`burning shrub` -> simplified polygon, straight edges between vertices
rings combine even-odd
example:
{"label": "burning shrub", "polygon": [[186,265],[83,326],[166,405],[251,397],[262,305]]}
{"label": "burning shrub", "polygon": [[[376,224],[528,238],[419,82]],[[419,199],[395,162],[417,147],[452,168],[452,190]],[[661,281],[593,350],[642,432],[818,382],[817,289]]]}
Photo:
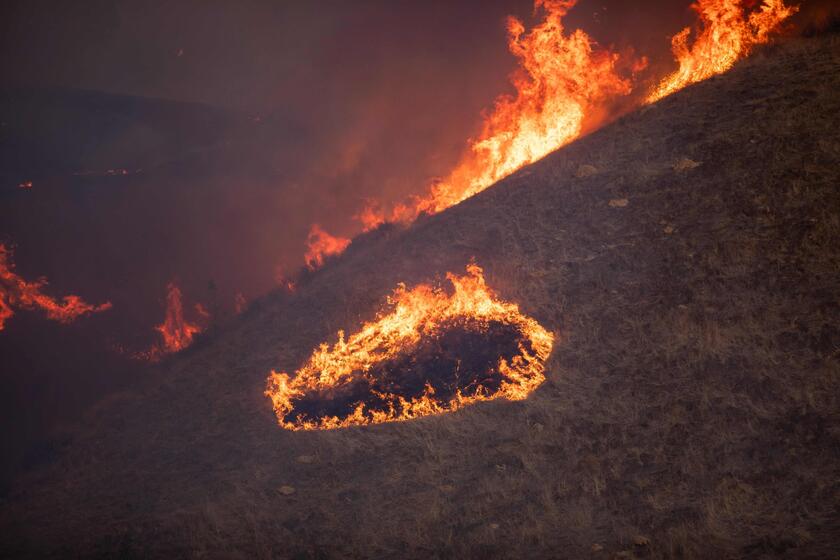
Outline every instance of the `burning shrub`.
{"label": "burning shrub", "polygon": [[272,371],[265,394],[271,398],[280,425],[288,430],[325,429],[413,419],[422,416],[451,412],[475,402],[499,399],[522,400],[544,381],[544,363],[551,351],[554,337],[533,319],[522,314],[517,305],[499,300],[486,286],[481,268],[471,264],[464,276],[446,275],[455,288],[452,295],[423,283],[409,291],[400,285],[390,299],[391,311],[379,315],[376,321],[364,324],[359,331],[346,339],[341,331],[335,345],[322,344],[293,377]]}

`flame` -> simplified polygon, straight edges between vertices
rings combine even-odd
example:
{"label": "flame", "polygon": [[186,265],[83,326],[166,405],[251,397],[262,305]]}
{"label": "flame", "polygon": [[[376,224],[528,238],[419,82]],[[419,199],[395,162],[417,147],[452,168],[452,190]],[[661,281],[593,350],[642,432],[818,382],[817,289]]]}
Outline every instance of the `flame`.
{"label": "flame", "polygon": [[14,308],[31,310],[40,309],[46,313],[47,318],[62,323],[68,323],[85,314],[100,312],[111,308],[112,304],[108,302],[98,305],[87,304],[79,296],[73,295],[64,296],[61,301],[41,293],[41,289],[47,285],[46,279],[42,278],[32,282],[28,282],[14,272],[14,265],[11,261],[11,252],[0,242],[0,330],[4,329],[5,321],[14,315]]}
{"label": "flame", "polygon": [[768,42],[771,34],[788,18],[796,12],[799,8],[785,5],[784,0],[763,0],[758,10],[749,13],[742,0],[699,0],[691,6],[698,14],[700,19],[693,44],[689,47],[688,40],[692,30],[689,26],[672,37],[672,50],[680,68],[662,80],[648,96],[647,102],[651,103],[693,84],[729,70],[737,61],[747,55],[755,46]]}
{"label": "flame", "polygon": [[[378,201],[369,200],[354,217],[367,232],[386,222],[411,222],[423,213],[434,214],[477,194],[503,178],[578,138],[586,128],[593,128],[611,116],[611,104],[632,92],[632,81],[619,74],[619,54],[601,48],[581,29],[567,34],[562,21],[578,0],[535,0],[535,8],[544,14],[544,20],[527,32],[522,22],[512,17],[508,19],[508,48],[519,60],[519,69],[510,77],[516,93],[498,97],[492,111],[486,115],[479,136],[469,141],[469,148],[448,175],[430,185],[426,194],[395,205],[389,210]],[[785,0],[763,0],[755,10],[756,0],[698,0],[692,7],[701,17],[693,44],[688,44],[691,28],[686,28],[672,38],[672,48],[680,68],[661,81],[645,101],[650,103],[693,83],[726,71],[757,45],[768,42],[781,23],[799,9],[785,5]],[[306,261],[311,270],[321,265],[325,255],[342,253],[351,240],[331,236],[315,224],[309,234]],[[633,77],[647,67],[647,58],[621,61]]]}
{"label": "flame", "polygon": [[274,280],[276,285],[291,293],[296,290],[296,285],[294,280],[286,276],[284,266],[277,264],[274,269]]}
{"label": "flame", "polygon": [[247,300],[241,292],[237,292],[234,297],[234,310],[237,315],[242,313],[246,309],[247,305]]}
{"label": "flame", "polygon": [[322,229],[319,224],[313,224],[307,238],[307,250],[305,254],[305,262],[310,269],[316,269],[323,265],[326,256],[339,254],[345,250],[347,246],[351,243],[351,239],[333,236]]}
{"label": "flame", "polygon": [[[517,305],[499,300],[486,285],[480,266],[470,264],[464,276],[446,274],[455,289],[451,295],[424,283],[410,290],[401,284],[389,299],[391,312],[381,312],[375,321],[366,323],[346,340],[340,330],[335,345],[322,344],[292,378],[288,373],[270,372],[265,393],[271,399],[280,427],[291,430],[327,429],[405,420],[454,411],[476,402],[499,399],[522,400],[544,381],[544,364],[552,350],[554,337],[533,319],[522,314]],[[457,390],[450,399],[442,400],[428,382],[421,395],[407,399],[401,395],[371,391],[384,406],[373,407],[362,401],[352,403],[352,412],[343,416],[328,415],[312,416],[296,413],[296,403],[309,393],[332,394],[360,383],[374,384],[373,369],[410,352],[425,338],[435,335],[448,325],[469,323],[486,330],[491,322],[515,328],[527,343],[519,342],[519,353],[511,359],[500,358],[496,369],[501,381],[496,392],[491,392],[480,386],[468,391]]]}
{"label": "flame", "polygon": [[[204,329],[198,324],[188,321],[184,316],[181,290],[173,281],[167,285],[166,308],[164,322],[155,327],[161,337],[161,342],[148,350],[137,354],[137,358],[153,361],[158,361],[165,355],[180,351],[191,345],[195,336]],[[210,313],[200,304],[196,304],[194,308],[197,314],[204,320],[209,319]]]}
{"label": "flame", "polygon": [[156,327],[163,340],[162,348],[164,352],[171,353],[179,351],[189,346],[193,342],[193,337],[201,331],[201,327],[186,320],[183,313],[182,293],[179,287],[174,283],[169,283],[167,287],[166,308],[166,313],[164,322]]}
{"label": "flame", "polygon": [[535,6],[545,12],[545,19],[526,34],[523,23],[512,17],[508,20],[509,49],[519,60],[519,69],[510,77],[517,94],[500,96],[484,121],[479,136],[469,142],[469,149],[446,178],[432,185],[426,195],[396,206],[389,215],[371,203],[358,216],[367,231],[388,219],[395,221],[411,221],[423,212],[437,213],[485,189],[506,176],[581,136],[585,122],[603,113],[603,105],[616,96],[629,94],[632,88],[629,80],[620,77],[616,67],[619,56],[607,50],[598,49],[592,39],[583,31],[565,32],[562,20],[578,0],[536,0]]}

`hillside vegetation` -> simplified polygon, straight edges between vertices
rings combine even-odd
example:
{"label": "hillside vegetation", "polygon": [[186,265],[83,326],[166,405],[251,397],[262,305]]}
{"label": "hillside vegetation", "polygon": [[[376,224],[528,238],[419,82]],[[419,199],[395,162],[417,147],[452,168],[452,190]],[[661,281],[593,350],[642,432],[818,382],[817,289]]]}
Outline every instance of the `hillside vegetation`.
{"label": "hillside vegetation", "polygon": [[[256,303],[236,325],[167,362],[137,390],[103,402],[53,463],[25,477],[2,505],[0,554],[7,557],[51,556],[257,558],[830,558],[840,547],[840,190],[840,36],[830,35],[767,48],[726,75],[689,88],[566,147],[467,201],[405,229],[387,226],[356,240],[344,255],[303,279],[297,293],[275,293]],[[557,335],[545,382],[527,401],[483,403],[452,414],[409,422],[323,432],[288,432],[279,428],[263,389],[270,369],[295,370],[318,344],[371,318],[398,282],[441,281],[447,271],[461,272],[472,257],[485,269],[488,284]]]}

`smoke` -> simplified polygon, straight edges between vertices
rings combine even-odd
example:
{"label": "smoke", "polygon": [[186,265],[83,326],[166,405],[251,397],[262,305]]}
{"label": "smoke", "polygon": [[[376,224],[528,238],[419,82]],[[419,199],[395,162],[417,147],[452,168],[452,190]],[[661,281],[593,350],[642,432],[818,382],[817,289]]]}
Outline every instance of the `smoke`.
{"label": "smoke", "polygon": [[[505,18],[516,15],[528,29],[538,22],[532,0],[464,2],[325,2],[311,3],[133,0],[117,3],[95,0],[86,3],[55,1],[8,1],[0,9],[0,67],[5,83],[0,111],[4,142],[0,155],[0,241],[15,242],[17,269],[24,278],[49,277],[52,294],[78,293],[88,302],[113,302],[113,309],[65,328],[20,312],[0,335],[0,353],[9,357],[2,376],[3,406],[13,420],[22,407],[33,417],[31,434],[56,418],[77,411],[137,372],[117,359],[158,342],[155,327],[166,314],[166,285],[177,277],[185,301],[206,303],[211,315],[209,330],[276,285],[276,270],[282,269],[285,287],[303,263],[311,224],[318,223],[336,237],[350,238],[360,227],[354,218],[371,199],[390,206],[446,175],[481,129],[481,114],[499,96],[516,94],[508,78],[518,63],[506,44]],[[563,21],[568,29],[582,28],[601,46],[630,61],[647,55],[654,74],[671,67],[670,36],[695,20],[688,1],[658,0],[641,3],[581,0]],[[817,2],[796,16],[801,28],[830,20],[837,7]],[[119,347],[123,353],[103,353],[102,347]]]}

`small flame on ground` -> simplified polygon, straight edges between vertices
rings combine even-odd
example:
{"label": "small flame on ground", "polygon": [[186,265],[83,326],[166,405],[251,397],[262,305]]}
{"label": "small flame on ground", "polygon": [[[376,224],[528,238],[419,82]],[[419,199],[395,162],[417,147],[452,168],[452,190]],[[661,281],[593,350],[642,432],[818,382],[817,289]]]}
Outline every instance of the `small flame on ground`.
{"label": "small flame on ground", "polygon": [[[188,321],[184,316],[181,290],[174,282],[170,282],[167,287],[165,320],[155,328],[161,336],[161,342],[145,352],[138,353],[137,357],[151,361],[159,361],[163,356],[181,351],[191,345],[195,336],[204,329],[198,324]],[[195,311],[205,322],[210,316],[209,312],[200,304],[195,304]]]}
{"label": "small flame on ground", "polygon": [[98,305],[87,304],[79,296],[73,295],[64,296],[61,301],[55,299],[42,293],[41,289],[47,285],[47,281],[44,277],[32,282],[27,281],[14,272],[14,265],[11,261],[11,253],[4,244],[0,243],[0,330],[4,329],[6,321],[14,315],[14,309],[40,310],[46,313],[47,318],[62,323],[68,323],[83,315],[104,311],[111,308],[112,304],[108,302]]}
{"label": "small flame on ground", "polygon": [[289,292],[294,292],[296,289],[296,285],[294,281],[286,276],[285,270],[283,266],[278,264],[274,269],[274,278],[276,285],[284,289]]}
{"label": "small flame on ground", "polygon": [[305,262],[310,269],[316,269],[323,265],[324,259],[328,256],[342,253],[351,242],[350,239],[334,236],[323,230],[319,224],[313,224],[307,238],[307,250],[305,254]]}
{"label": "small flame on ground", "polygon": [[768,42],[772,33],[788,18],[796,12],[799,8],[785,5],[784,0],[764,0],[758,9],[750,13],[743,0],[699,0],[691,6],[698,13],[700,20],[696,29],[694,42],[689,46],[688,42],[692,29],[687,27],[672,37],[672,51],[679,65],[678,70],[663,79],[649,95],[647,103],[655,102],[692,84],[729,70],[738,60],[748,55],[755,46]]}
{"label": "small flame on ground", "polygon": [[236,292],[234,299],[234,310],[237,315],[242,313],[246,309],[247,301],[245,297],[241,292]]}
{"label": "small flame on ground", "polygon": [[[485,285],[482,268],[472,263],[464,276],[446,274],[455,289],[451,295],[424,283],[410,290],[401,284],[389,299],[390,312],[381,312],[375,321],[366,323],[346,340],[342,331],[335,345],[322,344],[296,373],[293,379],[288,373],[272,371],[267,382],[266,396],[270,397],[280,426],[290,430],[328,429],[406,420],[454,411],[476,402],[499,399],[522,400],[544,381],[544,364],[551,353],[554,337],[533,319],[521,313],[517,305],[501,300]],[[441,400],[429,384],[420,396],[406,399],[403,395],[374,392],[378,402],[386,405],[372,408],[364,400],[352,403],[352,412],[343,416],[331,415],[308,416],[296,410],[296,403],[310,394],[334,394],[360,383],[373,383],[368,377],[376,367],[412,352],[422,340],[439,332],[446,324],[463,324],[469,321],[486,327],[492,322],[513,327],[527,343],[519,342],[519,352],[511,359],[499,358],[496,370],[501,379],[496,392],[485,391],[480,385],[468,393],[458,389],[450,399]]]}

